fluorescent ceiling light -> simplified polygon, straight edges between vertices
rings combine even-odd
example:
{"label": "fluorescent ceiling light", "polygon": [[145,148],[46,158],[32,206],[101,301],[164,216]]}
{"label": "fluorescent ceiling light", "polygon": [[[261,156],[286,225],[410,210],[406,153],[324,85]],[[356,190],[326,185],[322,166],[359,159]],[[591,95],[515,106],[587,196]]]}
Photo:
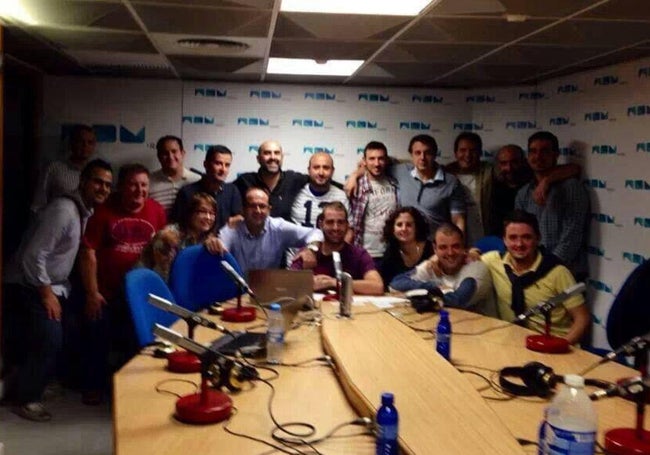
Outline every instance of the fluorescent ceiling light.
{"label": "fluorescent ceiling light", "polygon": [[[429,4],[432,0],[321,0],[282,0],[281,7],[281,11],[292,12],[351,14],[386,15],[405,16],[415,16],[419,14],[421,10]],[[437,4],[441,0],[433,0]]]}
{"label": "fluorescent ceiling light", "polygon": [[36,25],[37,23],[35,19],[28,13],[25,7],[21,4],[19,0],[0,0],[0,17],[3,17],[19,21],[25,23],[29,25]]}
{"label": "fluorescent ceiling light", "polygon": [[267,73],[272,74],[318,75],[341,76],[348,76],[354,73],[362,64],[364,60],[330,60],[320,63],[315,60],[311,59],[274,58],[270,58],[268,64]]}

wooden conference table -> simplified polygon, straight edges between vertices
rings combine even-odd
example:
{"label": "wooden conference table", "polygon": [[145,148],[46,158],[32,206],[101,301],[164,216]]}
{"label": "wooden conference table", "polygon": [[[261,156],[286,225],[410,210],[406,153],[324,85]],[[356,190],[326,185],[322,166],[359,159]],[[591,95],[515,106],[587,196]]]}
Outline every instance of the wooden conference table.
{"label": "wooden conference table", "polygon": [[[304,325],[287,333],[284,363],[295,363],[319,357],[327,350],[336,363],[335,371],[323,362],[312,362],[298,367],[278,366],[280,376],[271,382],[276,389],[272,407],[276,420],[283,423],[301,421],[314,425],[318,431],[308,439],[321,437],[338,425],[361,416],[373,416],[383,391],[393,391],[400,416],[400,444],[404,454],[511,454],[536,453],[535,446],[521,447],[514,438],[536,441],[538,426],[547,402],[541,399],[521,398],[507,400],[486,387],[486,381],[477,376],[458,371],[471,371],[494,377],[494,372],[505,366],[521,366],[534,359],[548,365],[558,374],[579,372],[599,358],[579,349],[563,355],[548,355],[531,352],[524,348],[524,339],[530,332],[520,327],[460,310],[450,310],[453,328],[452,365],[436,354],[430,334],[412,328],[431,329],[437,322],[437,315],[417,315],[410,307],[399,307],[385,312],[370,304],[353,307],[353,320],[337,319],[335,306],[324,302],[322,309],[322,326]],[[189,379],[198,384],[199,374],[184,375],[167,372],[161,359],[139,355],[116,374],[114,382],[114,427],[115,451],[117,455],[234,454],[267,454],[280,452],[254,441],[228,434],[221,424],[201,426],[183,424],[173,418],[175,396],[155,392],[155,386],[181,394],[193,393],[193,385],[178,381],[160,382],[171,379]],[[231,430],[273,442],[269,434],[274,426],[267,409],[270,393],[268,385],[256,382],[231,397],[237,410],[227,425]],[[336,433],[335,437],[318,444],[317,449],[324,454],[374,454],[374,440],[359,426],[349,426]],[[634,425],[634,405],[619,397],[595,402],[599,420],[599,441],[608,428]],[[634,370],[612,363],[598,367],[586,376],[610,381],[635,374]],[[207,343],[219,335],[200,326],[196,331],[196,340]],[[184,322],[178,322],[174,328],[185,334]],[[271,377],[270,373],[260,370],[262,377]],[[498,329],[476,335],[493,327]]]}

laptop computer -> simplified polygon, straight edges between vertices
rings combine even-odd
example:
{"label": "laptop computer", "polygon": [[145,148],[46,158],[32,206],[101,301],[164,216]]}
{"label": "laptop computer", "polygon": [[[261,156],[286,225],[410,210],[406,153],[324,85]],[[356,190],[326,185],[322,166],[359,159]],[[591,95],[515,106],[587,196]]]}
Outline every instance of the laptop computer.
{"label": "laptop computer", "polygon": [[309,270],[263,269],[257,269],[248,271],[248,283],[260,302],[264,304],[273,302],[287,297],[297,299],[307,296],[312,297],[313,293],[313,272]]}

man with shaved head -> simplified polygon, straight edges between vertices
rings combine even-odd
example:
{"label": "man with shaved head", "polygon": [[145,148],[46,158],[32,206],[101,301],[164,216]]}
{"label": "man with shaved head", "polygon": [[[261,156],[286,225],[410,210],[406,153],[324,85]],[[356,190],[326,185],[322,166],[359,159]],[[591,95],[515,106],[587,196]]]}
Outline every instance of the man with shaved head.
{"label": "man with shaved head", "polygon": [[257,160],[260,166],[257,172],[242,173],[234,182],[243,197],[248,189],[252,187],[262,188],[270,194],[271,217],[281,217],[287,220],[291,220],[291,209],[295,197],[310,179],[307,175],[289,170],[282,170],[283,156],[282,146],[276,140],[266,140],[258,148]]}

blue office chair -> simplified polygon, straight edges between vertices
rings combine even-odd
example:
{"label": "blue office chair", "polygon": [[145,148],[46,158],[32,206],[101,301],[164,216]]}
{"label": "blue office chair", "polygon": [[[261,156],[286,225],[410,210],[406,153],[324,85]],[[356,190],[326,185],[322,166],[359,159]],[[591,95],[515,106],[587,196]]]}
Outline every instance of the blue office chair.
{"label": "blue office chair", "polygon": [[151,293],[168,300],[174,302],[174,297],[165,282],[157,273],[150,269],[146,268],[139,268],[129,271],[126,275],[125,280],[126,296],[130,309],[138,341],[140,347],[146,346],[154,341],[154,337],[152,331],[154,323],[158,323],[165,326],[169,326],[175,322],[177,317],[172,314],[159,309],[148,303],[148,294]]}
{"label": "blue office chair", "polygon": [[486,236],[475,242],[474,246],[479,249],[481,253],[485,253],[491,251],[499,251],[502,255],[505,251],[505,246],[502,238],[495,236]]}
{"label": "blue office chair", "polygon": [[220,264],[222,260],[226,261],[241,275],[241,268],[234,258],[230,253],[226,253],[222,256],[210,254],[203,245],[195,245],[181,250],[177,255],[172,265],[169,282],[172,292],[176,298],[177,304],[193,311],[198,311],[207,307],[216,302],[225,301],[240,295],[240,290],[231,280],[222,268]]}

